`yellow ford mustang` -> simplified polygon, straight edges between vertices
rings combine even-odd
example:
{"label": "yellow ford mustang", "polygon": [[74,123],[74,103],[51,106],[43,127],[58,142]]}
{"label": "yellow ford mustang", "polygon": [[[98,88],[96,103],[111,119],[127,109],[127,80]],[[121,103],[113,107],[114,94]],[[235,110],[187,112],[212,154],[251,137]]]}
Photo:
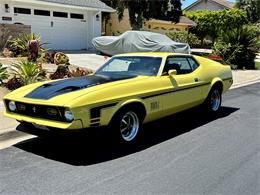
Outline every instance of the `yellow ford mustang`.
{"label": "yellow ford mustang", "polygon": [[184,54],[149,52],[151,53],[133,53],[114,56],[92,75],[82,77],[36,83],[18,89],[10,93],[4,97],[4,101],[6,108],[5,116],[13,118],[25,124],[32,124],[37,127],[67,129],[79,129],[111,125],[112,129],[121,141],[130,143],[136,140],[141,124],[202,104],[204,104],[208,111],[215,113],[218,111],[221,105],[221,95],[231,87],[233,81],[230,67],[202,57]]}

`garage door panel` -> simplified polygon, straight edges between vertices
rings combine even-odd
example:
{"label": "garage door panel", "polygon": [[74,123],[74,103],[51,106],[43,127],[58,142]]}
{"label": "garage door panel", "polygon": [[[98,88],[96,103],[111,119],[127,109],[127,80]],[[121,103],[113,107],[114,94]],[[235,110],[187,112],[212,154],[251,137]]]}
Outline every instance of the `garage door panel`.
{"label": "garage door panel", "polygon": [[32,32],[36,34],[40,34],[42,42],[47,43],[46,48],[54,50],[79,50],[87,48],[87,23],[77,19],[63,18],[58,18],[42,16],[19,16],[21,15],[15,17],[15,21],[24,24],[31,25]]}

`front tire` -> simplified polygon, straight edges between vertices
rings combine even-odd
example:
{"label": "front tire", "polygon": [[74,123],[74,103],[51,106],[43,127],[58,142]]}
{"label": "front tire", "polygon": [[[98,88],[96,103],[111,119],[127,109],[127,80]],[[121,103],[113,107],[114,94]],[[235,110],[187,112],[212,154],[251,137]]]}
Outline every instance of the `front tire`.
{"label": "front tire", "polygon": [[142,122],[142,118],[138,112],[134,110],[130,109],[123,109],[117,113],[112,121],[111,127],[114,133],[120,142],[123,143],[127,144],[134,143],[139,135]]}

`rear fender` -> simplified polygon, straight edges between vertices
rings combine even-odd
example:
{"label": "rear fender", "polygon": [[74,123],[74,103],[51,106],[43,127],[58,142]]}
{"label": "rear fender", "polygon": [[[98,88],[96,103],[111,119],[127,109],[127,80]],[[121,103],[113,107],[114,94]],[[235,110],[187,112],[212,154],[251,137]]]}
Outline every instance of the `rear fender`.
{"label": "rear fender", "polygon": [[[210,89],[209,89],[208,94],[209,92],[216,83],[221,83],[222,84],[222,87],[223,87],[223,82],[222,79],[218,77],[214,78],[211,83]],[[223,92],[223,90],[222,91]],[[222,88],[223,89],[223,88]]]}

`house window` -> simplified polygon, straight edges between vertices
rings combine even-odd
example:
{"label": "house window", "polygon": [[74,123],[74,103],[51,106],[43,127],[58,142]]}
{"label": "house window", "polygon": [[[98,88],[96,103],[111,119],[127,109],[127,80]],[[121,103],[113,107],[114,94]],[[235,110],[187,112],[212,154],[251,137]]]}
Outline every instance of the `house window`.
{"label": "house window", "polygon": [[35,9],[34,11],[34,15],[46,16],[50,16],[50,11],[44,10],[39,10]]}
{"label": "house window", "polygon": [[84,15],[82,14],[71,13],[70,16],[71,18],[76,19],[84,19]]}
{"label": "house window", "polygon": [[14,13],[18,14],[16,13],[22,14],[26,14],[30,15],[31,13],[31,9],[24,8],[14,7]]}
{"label": "house window", "polygon": [[69,18],[68,17],[68,13],[64,12],[55,12],[54,10],[53,15],[55,17]]}

